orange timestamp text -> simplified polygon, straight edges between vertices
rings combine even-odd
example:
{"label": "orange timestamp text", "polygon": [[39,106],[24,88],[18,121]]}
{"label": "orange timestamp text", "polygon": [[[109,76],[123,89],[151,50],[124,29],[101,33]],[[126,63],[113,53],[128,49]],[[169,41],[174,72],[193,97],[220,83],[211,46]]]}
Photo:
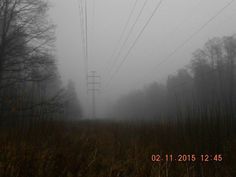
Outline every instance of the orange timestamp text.
{"label": "orange timestamp text", "polygon": [[178,155],[171,154],[167,154],[163,155],[159,154],[152,154],[151,157],[151,161],[154,162],[164,162],[162,161],[169,162],[193,162],[197,161],[206,162],[219,162],[223,161],[223,157],[222,154],[198,154],[200,155],[192,154],[176,154]]}

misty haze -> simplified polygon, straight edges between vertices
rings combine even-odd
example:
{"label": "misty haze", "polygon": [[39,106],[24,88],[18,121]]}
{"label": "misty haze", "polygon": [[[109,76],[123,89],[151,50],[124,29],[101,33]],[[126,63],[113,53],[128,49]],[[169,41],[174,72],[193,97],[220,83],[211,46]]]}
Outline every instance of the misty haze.
{"label": "misty haze", "polygon": [[236,156],[236,0],[181,0],[175,1],[163,0],[8,0],[0,0],[0,177],[113,177],[236,177],[235,162]]}

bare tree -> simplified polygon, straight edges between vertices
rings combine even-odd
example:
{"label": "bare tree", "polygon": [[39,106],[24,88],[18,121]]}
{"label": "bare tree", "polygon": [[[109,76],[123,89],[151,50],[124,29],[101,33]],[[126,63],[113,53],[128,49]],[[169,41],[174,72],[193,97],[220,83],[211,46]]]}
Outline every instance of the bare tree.
{"label": "bare tree", "polygon": [[46,17],[46,13],[48,6],[46,2],[42,0],[36,0],[32,1],[28,0],[2,0],[0,6],[0,75],[0,88],[6,87],[18,82],[33,80],[43,80],[46,76],[39,77],[39,75],[33,79],[32,77],[36,70],[49,70],[48,66],[52,65],[54,61],[50,59],[50,52],[54,39],[53,30],[54,32],[54,26],[47,21]]}
{"label": "bare tree", "polygon": [[1,0],[0,3],[0,99],[0,107],[1,117],[28,117],[40,119],[45,119],[59,116],[61,110],[64,105],[65,90],[62,89],[54,57],[53,58],[54,45],[54,31],[55,27],[47,18],[48,3],[44,0]]}

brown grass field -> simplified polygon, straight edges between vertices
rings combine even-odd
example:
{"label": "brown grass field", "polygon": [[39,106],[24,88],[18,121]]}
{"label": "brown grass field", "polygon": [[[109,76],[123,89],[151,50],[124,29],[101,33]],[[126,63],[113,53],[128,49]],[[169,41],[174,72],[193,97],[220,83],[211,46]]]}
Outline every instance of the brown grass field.
{"label": "brown grass field", "polygon": [[[96,121],[82,121],[66,123],[61,122],[45,123],[38,123],[34,126],[16,128],[18,126],[1,129],[0,134],[0,177],[236,177],[236,136],[218,135],[213,127],[204,127],[199,128],[196,124],[188,125],[188,128],[184,128],[174,125],[165,123],[141,122]],[[160,162],[152,162],[151,158],[152,154],[159,154],[163,155],[168,154],[196,154],[197,156],[201,154],[222,154],[223,160],[219,161],[200,162],[200,159],[193,162],[167,162],[164,160]]]}

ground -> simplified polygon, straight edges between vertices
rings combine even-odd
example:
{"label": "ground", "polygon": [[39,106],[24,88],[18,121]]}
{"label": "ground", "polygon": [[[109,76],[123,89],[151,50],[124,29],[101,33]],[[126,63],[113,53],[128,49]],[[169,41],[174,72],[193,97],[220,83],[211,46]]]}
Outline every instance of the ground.
{"label": "ground", "polygon": [[[171,124],[141,122],[109,121],[78,121],[76,122],[64,122],[38,123],[32,126],[22,128],[10,127],[1,129],[0,154],[0,177],[99,177],[182,177],[236,177],[236,171],[235,163],[236,157],[236,140],[234,136],[226,138],[217,144],[218,139],[206,133],[203,138],[198,136],[193,124],[192,129],[186,129],[184,134],[183,130]],[[199,159],[193,162],[186,160],[179,162],[166,162],[166,160],[159,162],[152,162],[152,154],[158,155],[159,153],[165,159],[165,155],[173,154],[175,156],[183,154],[190,155],[211,154],[209,155],[221,154],[223,159],[218,161],[200,162]]]}

